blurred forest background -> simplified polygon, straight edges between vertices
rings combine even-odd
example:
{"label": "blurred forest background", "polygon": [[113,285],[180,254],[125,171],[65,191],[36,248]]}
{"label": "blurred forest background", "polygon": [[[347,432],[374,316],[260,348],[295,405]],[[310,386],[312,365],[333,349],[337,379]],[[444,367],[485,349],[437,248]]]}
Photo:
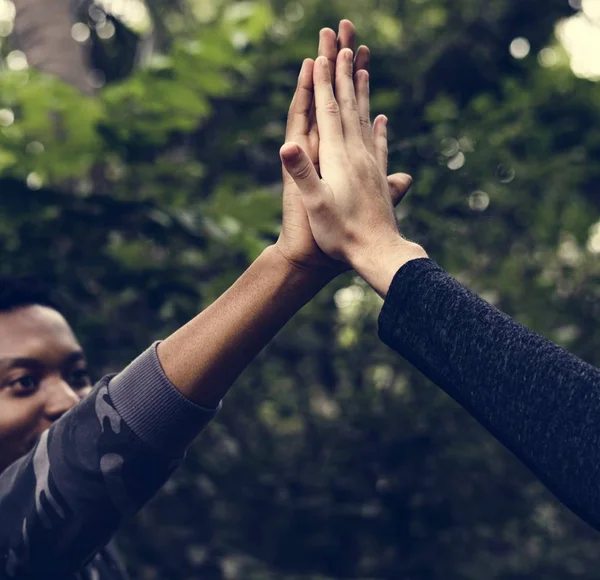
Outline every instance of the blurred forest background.
{"label": "blurred forest background", "polygon": [[[221,294],[279,233],[281,200],[279,149],[283,142],[285,117],[303,57],[316,56],[318,30],[349,17],[372,52],[373,114],[385,113],[390,119],[390,170],[411,172],[416,184],[398,211],[404,233],[424,245],[432,258],[487,301],[596,366],[600,366],[600,93],[592,44],[579,61],[570,59],[569,42],[600,36],[600,2],[571,0],[244,0],[0,0],[0,274],[36,273],[51,281],[87,351],[97,376],[118,370],[155,339],[165,337]],[[285,328],[240,379],[216,421],[194,445],[185,464],[156,500],[124,528],[118,539],[134,579],[313,580],[350,579],[460,580],[599,579],[600,536],[559,504],[531,474],[448,397],[377,340],[377,321],[382,301],[356,276],[348,273],[332,283]]]}

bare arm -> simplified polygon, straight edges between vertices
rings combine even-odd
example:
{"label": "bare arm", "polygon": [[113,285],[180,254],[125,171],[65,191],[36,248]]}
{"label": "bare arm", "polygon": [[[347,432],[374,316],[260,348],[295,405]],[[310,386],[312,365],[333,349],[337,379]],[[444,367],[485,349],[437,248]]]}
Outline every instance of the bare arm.
{"label": "bare arm", "polygon": [[[296,312],[329,281],[347,269],[347,265],[324,254],[314,240],[302,199],[302,192],[284,167],[283,219],[282,233],[277,243],[266,250],[232,288],[188,324],[158,346],[158,354],[165,373],[184,396],[203,406],[215,407],[240,373]],[[314,171],[319,160],[320,146],[313,86],[313,60],[306,59],[299,75],[297,89],[289,110],[286,137],[300,143],[307,153],[307,159]],[[330,74],[334,74],[338,47],[353,50],[355,42],[355,28],[349,20],[342,20],[337,39],[334,30],[325,28],[320,31],[319,52]],[[384,177],[386,202],[391,206],[398,203],[411,183],[404,174]],[[367,47],[361,45],[349,67],[354,70],[364,72],[368,69],[369,52]]]}
{"label": "bare arm", "polygon": [[300,270],[291,265],[280,253],[275,246],[268,247],[231,288],[199,315],[160,344],[158,348],[158,355],[166,375],[183,395],[201,406],[216,407],[231,385],[245,368],[298,310],[315,296],[332,277],[327,274],[317,274]]}

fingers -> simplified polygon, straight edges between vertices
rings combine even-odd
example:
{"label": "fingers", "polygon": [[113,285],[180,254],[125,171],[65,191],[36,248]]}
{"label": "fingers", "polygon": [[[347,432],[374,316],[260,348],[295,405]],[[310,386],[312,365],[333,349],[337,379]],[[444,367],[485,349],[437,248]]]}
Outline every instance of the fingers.
{"label": "fingers", "polygon": [[316,111],[320,140],[320,153],[337,158],[340,157],[345,149],[344,144],[344,137],[340,114],[340,108],[334,94],[327,59],[323,57],[317,57],[313,71]]}
{"label": "fingers", "polygon": [[354,80],[355,91],[357,100],[359,119],[363,141],[367,149],[371,154],[375,154],[373,135],[373,130],[370,121],[370,92],[369,73],[365,70],[360,70],[355,73]]}
{"label": "fingers", "polygon": [[411,186],[412,182],[412,178],[410,175],[402,173],[397,173],[387,177],[390,193],[391,200],[394,206],[397,206],[407,193]]}
{"label": "fingers", "polygon": [[349,48],[354,53],[355,49],[356,37],[356,31],[354,26],[352,22],[346,19],[340,21],[339,25],[337,43],[337,50],[340,51],[345,48]]}
{"label": "fingers", "polygon": [[[331,77],[334,78],[335,72],[335,64],[338,52],[337,41],[335,33],[331,28],[324,28],[320,30],[319,37],[318,56],[324,56],[328,61]],[[318,128],[316,116],[316,105],[313,97],[313,100],[309,116],[309,132],[318,134]]]}
{"label": "fingers", "polygon": [[[316,131],[322,137],[327,133],[330,139],[338,139],[345,134],[353,140],[358,140],[359,135],[369,150],[373,153],[372,134],[368,112],[361,116],[356,114],[358,106],[353,73],[355,64],[358,70],[365,70],[369,67],[370,51],[366,46],[361,46],[354,60],[346,55],[343,61],[345,74],[341,76],[335,71],[341,62],[341,53],[345,49],[351,56],[356,42],[356,31],[353,23],[348,20],[340,21],[337,40],[334,31],[326,27],[320,31],[319,44],[319,57],[326,58],[329,71],[329,83],[326,83],[325,74],[321,78],[321,86],[319,86],[319,77],[316,63],[312,71],[315,85],[313,102],[309,110],[307,124],[309,132]],[[363,111],[368,111],[368,87],[363,86],[362,105]],[[323,133],[323,116],[331,117]],[[325,149],[331,149],[332,145],[325,145]],[[322,104],[319,116],[319,100]],[[342,129],[340,136],[339,125]],[[340,120],[338,124],[337,116]]]}
{"label": "fingers", "polygon": [[[329,66],[331,79],[335,79],[335,70],[338,52],[344,48],[350,48],[354,53],[356,41],[356,29],[351,21],[345,19],[340,21],[339,25],[337,39],[334,31],[329,28],[324,28],[320,30],[319,39],[318,56],[323,56],[327,58]],[[355,60],[356,70],[363,69],[368,69],[370,57],[369,49],[365,46],[361,46],[356,56]],[[316,108],[313,102],[309,117],[309,131],[319,132],[316,121]]]}
{"label": "fingers", "polygon": [[388,151],[387,128],[387,119],[384,115],[380,115],[375,120],[373,128],[373,139],[375,152],[375,156],[378,166],[383,173],[383,174],[387,174],[388,160]]}
{"label": "fingers", "polygon": [[317,195],[320,189],[321,181],[311,160],[307,154],[301,147],[291,142],[284,144],[280,150],[280,156],[285,169],[293,179],[302,193],[308,197]]}
{"label": "fingers", "polygon": [[355,71],[362,70],[369,70],[370,60],[370,51],[367,46],[361,45],[356,53],[355,62]]}
{"label": "fingers", "polygon": [[328,61],[331,78],[335,78],[335,69],[338,52],[338,41],[335,32],[329,28],[324,28],[320,30],[319,41],[318,56],[324,56]]}
{"label": "fingers", "polygon": [[353,54],[351,50],[347,49],[342,49],[338,55],[336,70],[336,95],[339,106],[343,130],[346,139],[355,142],[362,141],[362,136],[358,112],[358,107],[353,79]]}
{"label": "fingers", "polygon": [[290,106],[288,114],[286,132],[286,141],[292,140],[294,137],[308,134],[309,126],[309,117],[314,94],[313,75],[314,61],[305,58],[298,79],[297,88]]}

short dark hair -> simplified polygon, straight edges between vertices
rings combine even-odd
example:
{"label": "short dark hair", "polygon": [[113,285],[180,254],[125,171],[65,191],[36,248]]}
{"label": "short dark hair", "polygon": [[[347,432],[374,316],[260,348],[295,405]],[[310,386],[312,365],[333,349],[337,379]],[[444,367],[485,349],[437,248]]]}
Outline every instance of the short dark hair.
{"label": "short dark hair", "polygon": [[60,309],[53,299],[49,287],[40,279],[34,276],[0,276],[0,312],[7,312],[17,308],[38,305],[47,306],[60,312]]}

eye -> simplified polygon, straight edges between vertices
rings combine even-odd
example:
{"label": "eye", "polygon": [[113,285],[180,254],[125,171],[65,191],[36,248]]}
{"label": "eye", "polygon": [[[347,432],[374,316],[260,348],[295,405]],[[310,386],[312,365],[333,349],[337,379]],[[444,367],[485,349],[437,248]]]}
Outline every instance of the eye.
{"label": "eye", "polygon": [[39,385],[38,379],[32,375],[24,375],[17,379],[10,382],[9,386],[17,395],[21,396],[25,396],[34,393],[38,389]]}
{"label": "eye", "polygon": [[92,385],[91,379],[88,370],[84,368],[85,369],[77,369],[71,373],[69,382],[71,386],[77,389],[81,389],[86,388]]}

